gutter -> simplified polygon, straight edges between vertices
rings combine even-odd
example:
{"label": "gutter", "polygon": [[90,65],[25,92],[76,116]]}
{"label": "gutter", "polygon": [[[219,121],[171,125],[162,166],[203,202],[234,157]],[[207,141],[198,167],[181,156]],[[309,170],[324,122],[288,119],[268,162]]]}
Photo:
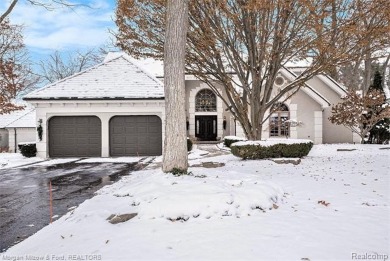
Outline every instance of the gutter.
{"label": "gutter", "polygon": [[35,101],[40,100],[51,101],[55,100],[56,101],[76,101],[74,100],[88,101],[99,100],[97,101],[106,100],[164,100],[165,98],[166,97],[161,97],[141,98],[131,98],[117,97],[113,97],[91,98],[87,98],[67,97],[60,97],[56,98],[52,97],[40,98],[26,97],[22,99],[26,101]]}

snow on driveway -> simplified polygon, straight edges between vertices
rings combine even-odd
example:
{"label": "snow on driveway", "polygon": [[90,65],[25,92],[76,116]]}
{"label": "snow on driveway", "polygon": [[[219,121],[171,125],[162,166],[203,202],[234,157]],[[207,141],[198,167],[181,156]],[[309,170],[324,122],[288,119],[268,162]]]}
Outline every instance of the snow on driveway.
{"label": "snow on driveway", "polygon": [[28,158],[25,157],[19,153],[0,153],[0,169],[2,169],[20,166],[39,162],[45,160],[43,159],[38,157],[34,157]]}
{"label": "snow on driveway", "polygon": [[[92,254],[103,260],[336,260],[367,259],[369,254],[371,259],[382,260],[389,256],[390,224],[390,187],[389,170],[390,150],[380,150],[380,145],[315,145],[309,155],[299,165],[279,164],[267,160],[257,161],[243,161],[231,155],[202,158],[189,161],[191,165],[207,162],[220,162],[226,165],[218,168],[191,167],[192,176],[178,177],[163,173],[158,169],[135,172],[116,183],[100,190],[97,196],[85,202],[76,209],[36,234],[5,252],[3,256],[52,256],[71,260],[71,254],[86,258]],[[114,225],[107,222],[107,218],[110,214],[139,213],[136,217],[124,223]],[[340,148],[357,150],[351,151],[336,151]]]}

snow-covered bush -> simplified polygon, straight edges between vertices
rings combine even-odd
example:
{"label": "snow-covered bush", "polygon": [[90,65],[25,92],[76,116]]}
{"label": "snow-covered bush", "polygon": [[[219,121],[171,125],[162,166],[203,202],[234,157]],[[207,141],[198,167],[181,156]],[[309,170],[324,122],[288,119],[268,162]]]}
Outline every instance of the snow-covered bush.
{"label": "snow-covered bush", "polygon": [[20,143],[19,142],[18,147],[21,153],[24,157],[29,157],[27,158],[34,157],[35,157],[37,152],[36,145],[35,143]]}
{"label": "snow-covered bush", "polygon": [[224,144],[226,147],[230,147],[231,145],[232,144],[239,141],[244,141],[247,139],[235,136],[225,136],[224,139]]}
{"label": "snow-covered bush", "polygon": [[294,158],[306,156],[310,151],[313,145],[312,140],[287,139],[283,140],[269,139],[271,140],[259,141],[254,141],[238,142],[232,145],[231,150],[234,155],[243,159],[254,159],[277,158]]}

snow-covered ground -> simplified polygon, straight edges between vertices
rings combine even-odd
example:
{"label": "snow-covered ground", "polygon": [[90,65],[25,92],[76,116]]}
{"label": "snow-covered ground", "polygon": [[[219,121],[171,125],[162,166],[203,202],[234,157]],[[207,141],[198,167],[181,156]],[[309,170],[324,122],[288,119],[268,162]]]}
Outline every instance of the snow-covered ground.
{"label": "snow-covered ground", "polygon": [[41,161],[43,161],[44,160],[38,157],[27,158],[23,156],[19,153],[0,153],[0,169],[2,169],[20,166],[35,163]]}
{"label": "snow-covered ground", "polygon": [[[299,165],[275,163],[267,160],[255,161],[243,161],[231,155],[208,157],[198,150],[190,162],[193,166],[216,166],[216,168],[190,167],[192,175],[176,177],[170,174],[164,174],[158,168],[135,172],[116,183],[100,190],[96,196],[29,238],[0,255],[0,259],[7,257],[42,257],[51,259],[60,258],[64,260],[90,260],[94,258],[102,260],[354,260],[383,260],[390,255],[390,183],[389,174],[390,149],[380,150],[384,146],[374,145],[315,145],[309,155]],[[139,213],[136,217],[126,222],[113,225],[106,220],[111,214],[120,214]],[[357,149],[352,151],[336,151],[340,149]]]}
{"label": "snow-covered ground", "polygon": [[88,159],[73,158],[46,159],[35,157],[28,158],[23,156],[19,153],[0,153],[0,169],[3,169],[23,166],[33,164],[36,166],[45,166],[49,165],[62,164],[70,162],[83,163],[134,163],[138,162],[143,158],[139,157],[126,157],[104,158],[86,158]]}

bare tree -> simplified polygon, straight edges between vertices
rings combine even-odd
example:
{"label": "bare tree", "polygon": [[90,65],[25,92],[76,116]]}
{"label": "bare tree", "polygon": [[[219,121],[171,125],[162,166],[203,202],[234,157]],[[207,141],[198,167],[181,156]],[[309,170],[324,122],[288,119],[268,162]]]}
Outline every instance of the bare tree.
{"label": "bare tree", "polygon": [[170,172],[176,170],[182,172],[186,172],[188,167],[188,161],[185,112],[185,59],[186,37],[188,25],[188,0],[167,0],[166,24],[164,48],[164,70],[165,110],[165,134],[163,158],[163,172]]}
{"label": "bare tree", "polygon": [[0,114],[8,113],[14,110],[22,109],[24,107],[15,104],[15,99],[31,90],[39,79],[32,73],[27,52],[23,43],[22,28],[16,25],[11,25],[7,19],[0,23]]}
{"label": "bare tree", "polygon": [[41,60],[39,63],[40,70],[39,70],[38,74],[45,83],[52,83],[54,82],[82,71],[99,63],[103,60],[103,58],[100,52],[93,49],[85,51],[76,51],[72,53],[61,54],[58,50],[51,54],[47,60]]}
{"label": "bare tree", "polygon": [[[372,65],[374,63],[378,64],[380,59],[385,59],[390,56],[390,13],[389,9],[390,5],[389,1],[385,0],[368,1],[362,0],[353,0],[350,7],[353,11],[354,16],[359,17],[351,26],[351,32],[350,45],[356,45],[357,54],[354,59],[340,67],[338,71],[339,75],[336,76],[348,89],[361,90],[366,93],[368,91],[373,75]],[[386,69],[386,61],[384,67]]]}
{"label": "bare tree", "polygon": [[[44,8],[50,11],[60,7],[65,7],[72,8],[76,6],[76,4],[66,0],[24,0],[25,1],[30,4]],[[4,21],[7,17],[8,18],[11,13],[14,9],[18,2],[22,2],[23,0],[16,0],[12,0],[9,5],[6,9],[4,13],[0,15],[0,23]]]}
{"label": "bare tree", "polygon": [[[309,1],[303,0],[247,0],[219,1],[195,0],[190,2],[190,23],[187,43],[186,70],[210,86],[223,101],[241,124],[248,139],[261,139],[263,127],[269,116],[269,111],[274,103],[290,98],[309,79],[315,75],[329,71],[354,59],[360,47],[370,34],[364,34],[361,38],[355,31],[360,29],[354,25],[360,20],[362,15],[369,16],[372,9],[362,13],[351,12],[351,8],[355,1],[346,0],[341,4],[333,5],[334,0]],[[162,59],[164,38],[165,0],[119,0],[116,21],[119,31],[116,37],[120,47],[135,57],[144,56]],[[310,62],[307,68],[281,89],[275,87],[274,82],[279,72],[286,63],[308,58]],[[224,89],[226,97],[219,90],[216,85],[221,85]],[[382,0],[385,9],[390,3]],[[341,6],[340,10],[328,11]],[[331,23],[332,19],[338,23]]]}
{"label": "bare tree", "polygon": [[390,102],[390,83],[389,85],[390,79],[389,80],[390,74],[390,63],[389,65],[390,59],[390,53],[389,53],[384,63],[383,62],[383,66],[381,74],[383,75],[382,82],[382,86],[385,93],[385,95],[388,101]]}
{"label": "bare tree", "polygon": [[361,143],[364,143],[365,138],[373,127],[380,121],[390,117],[390,105],[386,103],[384,93],[378,90],[371,90],[364,94],[360,94],[355,91],[351,91],[344,97],[342,102],[332,107],[332,116],[328,119],[333,123],[339,125],[343,125],[348,128],[353,132],[358,134],[361,138]]}

